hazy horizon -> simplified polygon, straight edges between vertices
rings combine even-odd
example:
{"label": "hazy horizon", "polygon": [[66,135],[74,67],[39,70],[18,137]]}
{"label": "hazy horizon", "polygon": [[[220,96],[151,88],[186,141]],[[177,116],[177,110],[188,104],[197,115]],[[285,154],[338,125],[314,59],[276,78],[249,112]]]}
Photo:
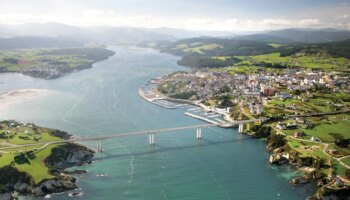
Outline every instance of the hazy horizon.
{"label": "hazy horizon", "polygon": [[82,27],[106,26],[123,27],[160,28],[164,27],[194,31],[219,31],[240,32],[255,31],[276,30],[290,28],[308,28],[315,29],[332,28],[337,29],[350,30],[350,1],[338,0],[323,0],[319,1],[303,0],[288,0],[283,2],[274,0],[259,1],[255,0],[247,0],[242,2],[237,0],[230,1],[228,0],[206,1],[190,0],[186,1],[182,0],[177,1],[173,0],[166,1],[152,0],[146,2],[139,0],[123,0],[119,1],[103,0],[98,2],[90,0],[82,1],[84,0],[40,0],[30,3],[24,0],[19,0],[15,2],[7,0],[2,0],[0,8],[0,24],[12,25],[28,23],[58,23]]}

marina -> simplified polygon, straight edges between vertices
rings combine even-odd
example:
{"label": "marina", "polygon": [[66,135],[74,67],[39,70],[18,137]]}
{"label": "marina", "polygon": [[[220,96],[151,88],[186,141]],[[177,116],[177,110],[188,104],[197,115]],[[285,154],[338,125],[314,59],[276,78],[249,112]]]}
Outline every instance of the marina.
{"label": "marina", "polygon": [[[150,82],[143,87],[138,90],[138,94],[144,99],[149,102],[164,108],[169,109],[180,109],[184,110],[184,114],[190,117],[204,121],[211,124],[221,124],[218,126],[225,128],[236,127],[236,125],[229,124],[225,125],[225,123],[231,121],[226,120],[227,117],[223,111],[218,111],[211,109],[204,108],[202,105],[193,103],[192,104],[180,103],[177,102],[182,100],[173,99],[160,95],[162,94],[157,94],[154,90],[155,83]],[[186,101],[188,100],[183,100]]]}

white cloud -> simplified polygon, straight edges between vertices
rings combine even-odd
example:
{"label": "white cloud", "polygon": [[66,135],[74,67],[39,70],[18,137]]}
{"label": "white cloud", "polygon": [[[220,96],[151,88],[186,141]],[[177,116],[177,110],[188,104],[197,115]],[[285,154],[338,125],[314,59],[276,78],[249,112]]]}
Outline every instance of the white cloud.
{"label": "white cloud", "polygon": [[249,31],[258,30],[275,29],[297,27],[302,28],[306,28],[317,27],[323,25],[318,19],[308,19],[294,20],[280,19],[268,18],[270,19],[255,20],[233,19],[222,20],[204,19],[189,19],[182,21],[177,22],[177,27],[183,27],[188,29],[205,30],[209,30],[230,31],[234,30]]}
{"label": "white cloud", "polygon": [[[32,22],[37,22],[41,23],[48,22],[55,22],[83,26],[127,26],[153,28],[158,27],[165,27],[182,28],[192,30],[206,30],[229,31],[250,31],[271,29],[292,28],[323,28],[328,27],[350,29],[348,22],[328,23],[323,22],[319,19],[314,18],[296,19],[268,18],[259,20],[241,19],[236,18],[222,19],[203,18],[199,17],[193,18],[169,18],[156,17],[148,15],[138,15],[130,16],[121,14],[111,10],[106,10],[90,9],[88,10],[84,10],[79,13],[75,12],[73,13],[45,14],[24,13],[20,14],[8,12],[0,12],[0,23],[7,24],[16,24]],[[349,17],[344,15],[343,17]]]}
{"label": "white cloud", "polygon": [[349,15],[347,14],[343,14],[345,15],[340,15],[335,18],[342,19],[348,19],[349,17]]}
{"label": "white cloud", "polygon": [[277,26],[293,26],[302,27],[313,26],[317,26],[323,24],[318,20],[320,19],[308,19],[294,20],[276,19],[264,19],[262,22],[262,24],[266,25]]}

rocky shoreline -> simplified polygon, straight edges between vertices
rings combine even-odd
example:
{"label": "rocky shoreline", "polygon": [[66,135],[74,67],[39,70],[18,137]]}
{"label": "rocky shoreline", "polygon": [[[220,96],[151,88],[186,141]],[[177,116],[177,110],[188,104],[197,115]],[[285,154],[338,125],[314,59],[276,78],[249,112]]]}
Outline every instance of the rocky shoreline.
{"label": "rocky shoreline", "polygon": [[293,185],[301,185],[310,183],[315,185],[315,193],[307,199],[310,200],[321,200],[325,199],[334,200],[345,200],[350,199],[350,188],[345,186],[336,188],[330,186],[333,184],[340,186],[341,182],[337,182],[333,181],[339,179],[335,177],[330,178],[322,172],[322,168],[328,168],[329,166],[321,159],[310,157],[304,157],[300,156],[300,153],[296,151],[289,147],[286,143],[278,145],[274,144],[270,136],[266,140],[266,147],[267,151],[271,152],[269,159],[270,164],[279,166],[284,165],[291,165],[297,169],[297,170],[301,171],[303,175],[292,179],[289,182]]}
{"label": "rocky shoreline", "polygon": [[[263,138],[267,140],[266,148],[271,154],[268,162],[273,165],[290,165],[302,172],[302,176],[293,178],[290,183],[294,185],[311,184],[315,185],[315,193],[307,199],[313,199],[317,200],[324,199],[332,199],[337,200],[350,199],[350,188],[343,183],[348,181],[336,175],[336,174],[333,170],[331,173],[325,172],[332,167],[327,161],[318,157],[306,156],[308,157],[303,156],[297,151],[291,148],[288,144],[287,138],[282,134],[274,134],[270,124],[280,119],[271,117],[266,119],[261,125],[258,125],[249,130],[246,134],[256,138]],[[154,96],[161,97],[166,100],[171,100],[165,94],[159,93],[153,90]],[[149,83],[157,84],[161,81],[157,77],[154,81],[149,81]],[[225,114],[225,120],[230,121],[232,120],[229,114]],[[195,105],[208,109],[205,105],[198,103]]]}
{"label": "rocky shoreline", "polygon": [[58,193],[76,189],[78,188],[77,179],[71,175],[86,173],[84,170],[78,170],[65,172],[66,169],[74,166],[78,166],[91,163],[94,156],[95,152],[82,145],[76,144],[66,144],[53,148],[50,156],[44,160],[44,164],[50,168],[50,173],[55,176],[55,178],[41,181],[40,183],[35,183],[28,174],[24,172],[20,172],[15,168],[10,165],[0,168],[1,180],[7,180],[7,183],[1,188],[2,194],[0,194],[0,199],[15,199],[17,195],[31,195],[35,197],[43,197],[49,194]]}

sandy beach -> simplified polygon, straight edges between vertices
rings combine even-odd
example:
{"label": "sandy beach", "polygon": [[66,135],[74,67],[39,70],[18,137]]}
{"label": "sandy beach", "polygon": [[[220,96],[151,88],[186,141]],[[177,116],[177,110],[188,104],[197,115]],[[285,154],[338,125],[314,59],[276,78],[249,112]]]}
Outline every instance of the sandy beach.
{"label": "sandy beach", "polygon": [[48,94],[49,91],[44,89],[23,89],[21,90],[17,90],[11,91],[4,93],[0,94],[0,110],[4,109],[11,105],[19,103],[27,102],[39,97],[41,97]]}

